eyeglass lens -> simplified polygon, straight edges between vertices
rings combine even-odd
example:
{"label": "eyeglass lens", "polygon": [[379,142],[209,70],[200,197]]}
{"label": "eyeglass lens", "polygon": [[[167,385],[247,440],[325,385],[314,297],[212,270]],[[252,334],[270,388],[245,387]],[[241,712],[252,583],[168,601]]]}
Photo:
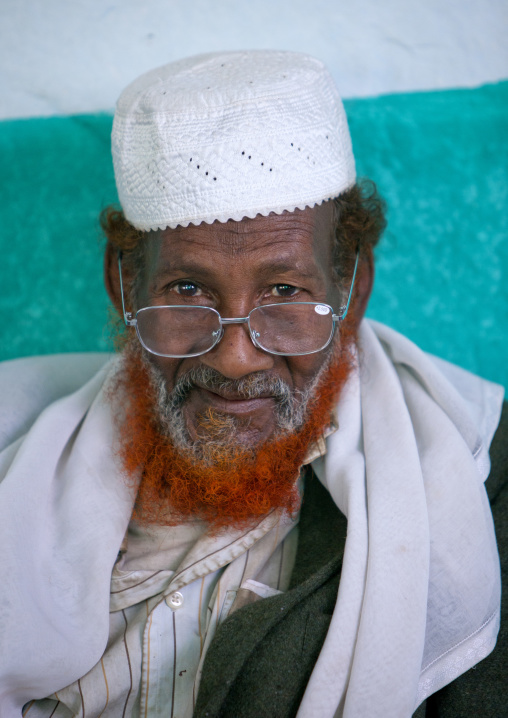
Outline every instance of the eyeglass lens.
{"label": "eyeglass lens", "polygon": [[212,347],[216,339],[216,332],[220,332],[220,320],[218,314],[208,307],[150,307],[140,310],[137,315],[137,328],[140,339],[148,350],[160,355],[182,356],[203,353]]}
{"label": "eyeglass lens", "polygon": [[301,303],[285,304],[260,306],[250,313],[250,326],[252,331],[256,333],[256,341],[264,349],[282,354],[303,354],[320,350],[328,343],[333,329],[332,312],[324,305],[318,305]]}
{"label": "eyeglass lens", "polygon": [[[299,303],[258,306],[250,314],[250,328],[258,345],[267,351],[283,354],[304,354],[318,351],[327,345],[333,332],[333,322],[331,310],[326,305]],[[137,313],[137,330],[142,343],[148,350],[163,356],[186,356],[204,353],[213,347],[221,330],[220,316],[211,308],[194,306],[186,307],[164,307],[146,307]]]}

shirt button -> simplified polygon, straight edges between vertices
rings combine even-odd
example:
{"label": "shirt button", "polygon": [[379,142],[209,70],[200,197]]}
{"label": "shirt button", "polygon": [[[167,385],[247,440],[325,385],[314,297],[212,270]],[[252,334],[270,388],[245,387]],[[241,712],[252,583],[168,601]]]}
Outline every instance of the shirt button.
{"label": "shirt button", "polygon": [[169,607],[173,609],[179,608],[183,605],[184,599],[182,593],[177,591],[166,597],[166,602]]}

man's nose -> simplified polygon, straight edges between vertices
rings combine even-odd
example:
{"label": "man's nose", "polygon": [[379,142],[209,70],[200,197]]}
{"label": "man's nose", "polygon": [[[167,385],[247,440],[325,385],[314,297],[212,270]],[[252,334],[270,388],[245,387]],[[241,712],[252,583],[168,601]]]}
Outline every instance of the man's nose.
{"label": "man's nose", "polygon": [[253,343],[250,336],[247,324],[233,324],[224,326],[224,333],[218,344],[210,351],[200,357],[202,363],[215,369],[227,378],[238,379],[248,374],[259,371],[265,371],[273,369],[275,357],[257,348]]}

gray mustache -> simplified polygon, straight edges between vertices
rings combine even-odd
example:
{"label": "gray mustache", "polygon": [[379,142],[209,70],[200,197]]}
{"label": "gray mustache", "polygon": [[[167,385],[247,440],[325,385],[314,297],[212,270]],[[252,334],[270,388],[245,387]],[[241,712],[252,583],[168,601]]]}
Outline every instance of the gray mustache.
{"label": "gray mustache", "polygon": [[178,379],[170,393],[171,399],[174,403],[179,404],[183,403],[194,388],[202,388],[219,393],[235,396],[240,399],[253,399],[268,395],[274,398],[277,402],[282,403],[290,401],[292,397],[292,391],[288,384],[280,378],[270,376],[260,372],[248,375],[237,380],[229,379],[211,367],[205,366],[198,366],[191,369],[184,375]]}

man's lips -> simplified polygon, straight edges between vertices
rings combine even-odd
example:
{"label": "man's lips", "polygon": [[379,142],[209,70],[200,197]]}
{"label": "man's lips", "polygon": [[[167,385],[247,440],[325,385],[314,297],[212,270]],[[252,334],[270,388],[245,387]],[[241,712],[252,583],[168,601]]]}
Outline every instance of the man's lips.
{"label": "man's lips", "polygon": [[275,401],[272,395],[261,396],[251,399],[231,394],[220,394],[214,391],[209,390],[196,385],[191,394],[197,394],[194,398],[200,400],[206,405],[227,413],[246,414],[260,410],[272,409]]}

